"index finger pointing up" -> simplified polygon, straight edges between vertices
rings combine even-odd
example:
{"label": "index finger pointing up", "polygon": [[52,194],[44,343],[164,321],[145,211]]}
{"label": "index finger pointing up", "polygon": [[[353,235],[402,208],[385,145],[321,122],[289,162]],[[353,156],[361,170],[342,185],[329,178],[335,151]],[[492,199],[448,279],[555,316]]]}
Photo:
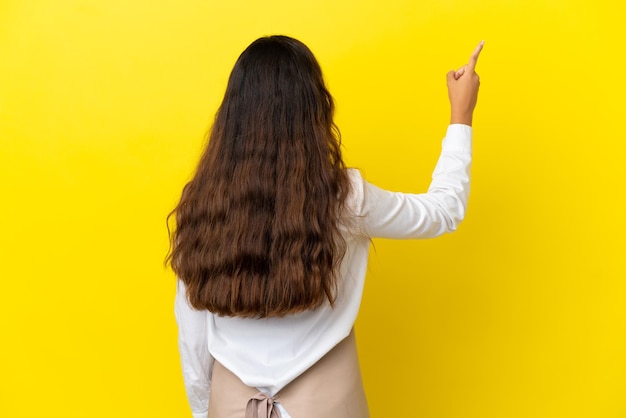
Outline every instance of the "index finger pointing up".
{"label": "index finger pointing up", "polygon": [[478,45],[473,52],[469,60],[469,62],[467,66],[467,70],[474,71],[475,67],[476,67],[477,61],[484,44],[484,40],[478,44]]}

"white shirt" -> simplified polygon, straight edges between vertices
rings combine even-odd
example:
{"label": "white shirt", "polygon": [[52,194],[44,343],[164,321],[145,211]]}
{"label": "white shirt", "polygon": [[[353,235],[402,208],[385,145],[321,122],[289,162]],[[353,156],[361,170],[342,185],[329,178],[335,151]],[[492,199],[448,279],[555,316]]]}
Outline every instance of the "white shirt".
{"label": "white shirt", "polygon": [[184,283],[178,280],[175,313],[179,329],[179,347],[186,390],[194,418],[206,418],[214,358],[236,375],[246,384],[272,396],[314,364],[350,333],[360,307],[369,252],[370,238],[428,238],[454,231],[465,215],[469,192],[472,128],[465,125],[454,124],[449,126],[428,192],[423,194],[397,193],[383,190],[365,181],[357,170],[349,170],[352,188],[346,203],[346,215],[351,217],[350,226],[342,230],[347,247],[338,278],[338,292],[334,309],[327,304],[317,309],[279,318],[256,319],[218,316],[207,311],[197,311],[191,308],[186,300]]}

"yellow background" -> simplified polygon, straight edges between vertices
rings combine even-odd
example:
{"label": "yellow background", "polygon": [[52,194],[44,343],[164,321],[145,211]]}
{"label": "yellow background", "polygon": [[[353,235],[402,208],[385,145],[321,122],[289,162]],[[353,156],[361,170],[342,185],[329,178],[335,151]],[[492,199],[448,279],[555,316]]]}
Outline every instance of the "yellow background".
{"label": "yellow background", "polygon": [[357,330],[365,384],[373,417],[484,418],[542,417],[626,418],[626,271],[624,252],[625,59],[624,2],[556,0],[316,1],[68,0],[1,0],[0,5],[0,181],[2,233],[0,240],[0,417],[189,417],[180,371],[173,314],[174,277],[161,266],[168,246],[164,220],[193,170],[234,60],[254,38],[282,32],[305,41],[318,57],[337,102],[337,121],[342,131],[347,163],[360,168],[371,182],[390,189],[418,192],[426,190],[448,119],[445,72],[464,63],[479,39],[487,40],[478,68],[482,82],[476,117],[472,194],[467,218],[457,233],[434,240],[411,242],[376,241]]}

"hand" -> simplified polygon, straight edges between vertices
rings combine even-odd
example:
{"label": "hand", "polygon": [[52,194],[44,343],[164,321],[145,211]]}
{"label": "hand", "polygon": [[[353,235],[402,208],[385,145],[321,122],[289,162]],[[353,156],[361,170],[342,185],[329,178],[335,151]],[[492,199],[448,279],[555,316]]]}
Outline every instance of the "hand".
{"label": "hand", "polygon": [[481,41],[472,54],[468,63],[456,71],[452,70],[447,73],[447,82],[448,92],[451,108],[451,124],[463,124],[471,126],[473,113],[477,100],[478,91],[480,83],[480,79],[475,69],[479,55],[485,42]]}

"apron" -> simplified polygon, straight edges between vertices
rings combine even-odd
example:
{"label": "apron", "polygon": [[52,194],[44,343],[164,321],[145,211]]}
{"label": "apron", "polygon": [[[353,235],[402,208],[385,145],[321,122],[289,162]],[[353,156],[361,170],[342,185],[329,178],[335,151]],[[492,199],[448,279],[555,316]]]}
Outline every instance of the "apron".
{"label": "apron", "polygon": [[236,376],[217,361],[214,366],[209,403],[208,418],[282,418],[274,403],[279,401],[292,418],[369,418],[369,413],[361,377],[354,333],[354,329],[350,334],[315,364],[281,390],[272,398],[254,388],[247,386]]}

